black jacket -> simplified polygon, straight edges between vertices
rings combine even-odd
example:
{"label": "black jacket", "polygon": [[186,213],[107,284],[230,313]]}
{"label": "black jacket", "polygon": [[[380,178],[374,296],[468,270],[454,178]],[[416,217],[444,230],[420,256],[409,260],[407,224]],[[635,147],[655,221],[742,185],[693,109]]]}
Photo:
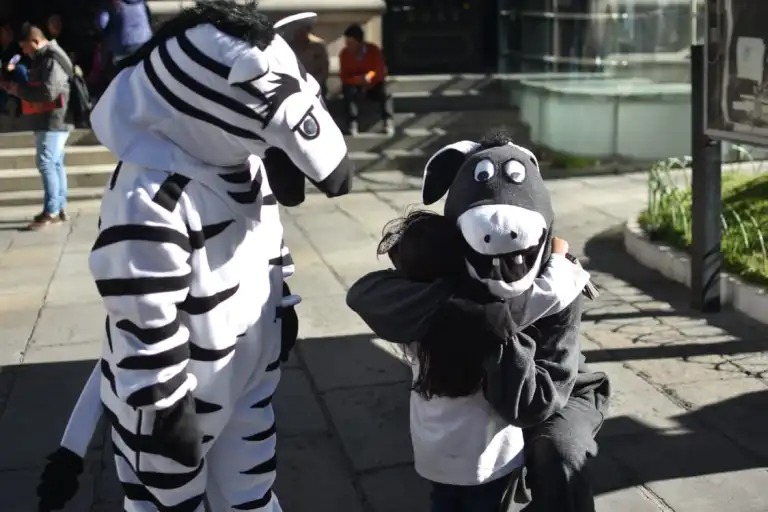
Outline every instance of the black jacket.
{"label": "black jacket", "polygon": [[[484,299],[478,293],[466,294],[465,288],[449,281],[422,283],[409,281],[392,269],[367,274],[352,286],[347,295],[347,304],[361,317],[377,336],[390,342],[408,344],[428,336],[492,336],[500,348],[498,357],[487,360],[484,388],[485,397],[498,413],[512,425],[524,428],[541,423],[564,406],[571,395],[594,394],[597,409],[605,408],[609,392],[607,377],[603,372],[593,372],[587,367],[580,348],[579,335],[583,299],[580,297],[560,313],[543,318],[517,334],[508,307],[497,299]],[[476,304],[475,308],[467,307],[468,300]]]}

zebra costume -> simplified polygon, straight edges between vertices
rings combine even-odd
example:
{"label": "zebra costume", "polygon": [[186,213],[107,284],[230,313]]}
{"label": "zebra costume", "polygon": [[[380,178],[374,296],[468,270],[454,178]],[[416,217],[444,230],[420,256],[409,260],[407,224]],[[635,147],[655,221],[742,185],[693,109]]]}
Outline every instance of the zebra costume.
{"label": "zebra costume", "polygon": [[[303,199],[303,174],[331,198],[349,191],[352,169],[342,135],[319,98],[319,85],[303,69],[291,50],[253,6],[207,1],[171,18],[142,49],[122,62],[122,68],[94,109],[91,122],[97,136],[121,161],[105,190],[100,219],[100,232],[90,257],[90,268],[107,309],[106,338],[100,363],[100,390],[106,416],[111,422],[117,472],[124,488],[126,512],[201,511],[204,497],[214,512],[237,510],[281,511],[271,489],[275,476],[275,428],[271,400],[279,379],[281,311],[299,300],[294,296],[283,297],[285,274],[290,274],[275,197],[295,205]],[[88,412],[88,385],[80,401],[84,431],[92,434],[95,414]],[[64,443],[84,451],[83,441],[65,438]]]}

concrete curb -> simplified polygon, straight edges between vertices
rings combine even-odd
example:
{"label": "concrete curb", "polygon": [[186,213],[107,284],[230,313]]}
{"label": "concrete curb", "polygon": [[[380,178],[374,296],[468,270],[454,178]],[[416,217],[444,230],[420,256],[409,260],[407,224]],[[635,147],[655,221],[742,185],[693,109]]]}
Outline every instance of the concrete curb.
{"label": "concrete curb", "polygon": [[[651,241],[634,218],[627,221],[624,230],[624,244],[626,252],[643,265],[659,272],[667,278],[683,284],[690,287],[690,257],[682,251],[663,244],[658,244]],[[745,282],[738,278],[724,272],[721,276],[721,296],[724,304],[755,320],[768,325],[768,290]]]}

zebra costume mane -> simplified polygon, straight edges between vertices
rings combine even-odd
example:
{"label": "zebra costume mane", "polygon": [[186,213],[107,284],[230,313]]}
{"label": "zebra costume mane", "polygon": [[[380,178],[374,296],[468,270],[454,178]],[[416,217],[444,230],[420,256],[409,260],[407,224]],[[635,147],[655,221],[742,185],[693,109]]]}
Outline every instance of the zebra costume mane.
{"label": "zebra costume mane", "polygon": [[[121,160],[147,167],[181,174],[203,183],[220,194],[232,197],[255,196],[261,178],[247,163],[252,154],[262,160],[277,200],[291,206],[303,201],[305,176],[330,198],[349,191],[353,169],[342,134],[320,98],[320,85],[308,74],[284,39],[275,33],[273,26],[256,7],[256,2],[242,5],[220,0],[211,0],[187,9],[161,26],[150,40],[133,54],[119,63],[119,72],[95,107],[91,118],[93,129],[99,140]],[[258,208],[237,203],[233,206],[247,215],[257,215]]]}

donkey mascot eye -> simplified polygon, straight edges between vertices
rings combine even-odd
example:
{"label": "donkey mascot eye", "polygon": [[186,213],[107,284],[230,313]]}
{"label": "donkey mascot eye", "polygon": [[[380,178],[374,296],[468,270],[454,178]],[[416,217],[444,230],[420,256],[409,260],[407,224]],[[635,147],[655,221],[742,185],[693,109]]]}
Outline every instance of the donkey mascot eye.
{"label": "donkey mascot eye", "polygon": [[520,184],[525,180],[526,176],[526,170],[525,165],[516,160],[511,160],[506,162],[503,167],[505,176],[515,183]]}
{"label": "donkey mascot eye", "polygon": [[495,166],[491,161],[487,160],[481,160],[476,166],[474,170],[474,178],[476,182],[483,183],[489,181],[493,177],[495,173]]}

